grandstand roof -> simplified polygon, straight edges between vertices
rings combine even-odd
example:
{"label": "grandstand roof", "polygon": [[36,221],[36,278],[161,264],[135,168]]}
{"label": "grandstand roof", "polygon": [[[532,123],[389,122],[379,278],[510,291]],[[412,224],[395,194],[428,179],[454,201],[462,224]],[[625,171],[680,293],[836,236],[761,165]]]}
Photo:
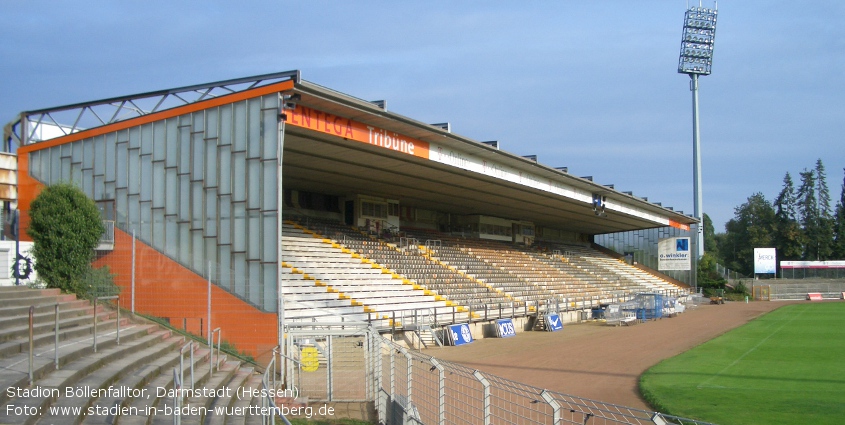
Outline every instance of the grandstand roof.
{"label": "grandstand roof", "polygon": [[[297,96],[295,109],[288,111],[285,138],[283,183],[285,187],[334,195],[363,194],[398,200],[401,205],[460,214],[480,214],[534,222],[539,225],[592,234],[598,234],[666,226],[685,227],[697,220],[637,197],[450,132],[445,128],[424,123],[388,111],[378,105],[300,79],[299,70],[127,96],[21,113],[20,121],[7,124],[5,136],[22,144],[33,143],[34,135],[46,133],[30,126],[36,116],[49,118],[60,131],[59,136],[82,130],[78,123],[83,115],[98,117],[95,126],[108,126],[123,119],[130,120],[162,111],[164,105],[178,98],[177,107],[222,98],[229,95],[274,87],[278,81],[290,81],[283,93]],[[74,122],[58,122],[53,115],[71,110],[80,111]],[[604,214],[594,214],[593,195],[606,197]],[[105,105],[117,108],[110,120],[94,110]],[[141,104],[142,99],[154,107],[145,109]]]}

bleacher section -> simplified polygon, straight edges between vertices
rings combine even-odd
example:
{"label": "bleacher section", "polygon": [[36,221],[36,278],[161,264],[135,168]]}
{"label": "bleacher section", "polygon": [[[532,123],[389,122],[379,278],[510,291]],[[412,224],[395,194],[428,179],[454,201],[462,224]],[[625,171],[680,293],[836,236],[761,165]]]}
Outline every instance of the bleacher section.
{"label": "bleacher section", "polygon": [[336,242],[325,238],[293,222],[286,222],[283,228],[283,248],[282,263],[283,271],[282,290],[285,295],[285,319],[297,320],[328,321],[350,320],[363,321],[390,318],[390,312],[400,310],[420,310],[451,306],[443,297],[415,286],[395,273],[371,260],[342,247]]}
{"label": "bleacher section", "polygon": [[342,317],[346,320],[365,320],[395,318],[395,311],[448,308],[461,313],[503,309],[531,312],[551,302],[560,307],[580,309],[598,305],[629,300],[639,293],[681,294],[684,290],[671,283],[585,245],[564,244],[530,247],[495,241],[458,237],[426,229],[403,229],[400,235],[371,235],[332,220],[289,216],[283,229],[283,269],[288,271],[283,278],[287,317],[295,320],[330,321]]}

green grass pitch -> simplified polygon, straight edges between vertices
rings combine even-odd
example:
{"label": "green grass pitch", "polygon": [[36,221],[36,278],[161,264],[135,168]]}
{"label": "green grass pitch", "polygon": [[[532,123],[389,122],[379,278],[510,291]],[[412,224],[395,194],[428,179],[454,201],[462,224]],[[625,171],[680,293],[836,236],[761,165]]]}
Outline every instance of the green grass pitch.
{"label": "green grass pitch", "polygon": [[676,357],[663,361],[643,374],[640,380],[640,388],[644,396],[656,409],[669,414],[712,422],[722,425],[757,424],[845,424],[845,302],[808,303],[785,306]]}

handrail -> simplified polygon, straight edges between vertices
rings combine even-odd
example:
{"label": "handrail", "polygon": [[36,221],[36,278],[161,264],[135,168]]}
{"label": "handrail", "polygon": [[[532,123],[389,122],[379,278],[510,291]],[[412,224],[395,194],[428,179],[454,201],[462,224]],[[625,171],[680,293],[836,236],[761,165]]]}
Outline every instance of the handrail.
{"label": "handrail", "polygon": [[181,401],[182,385],[181,366],[178,375],[175,367],[173,370],[174,393],[173,402],[173,425],[181,425]]}
{"label": "handrail", "polygon": [[[275,391],[275,386],[273,387],[273,391],[270,391],[270,381],[269,374],[275,370],[276,358],[274,354],[266,367],[262,379],[262,398],[261,403],[262,421],[262,425],[271,425],[274,423],[273,418],[277,415],[285,425],[292,425],[277,406],[274,399]],[[274,353],[277,348],[278,347],[274,347]]]}
{"label": "handrail", "polygon": [[97,353],[97,328],[98,320],[97,307],[99,299],[105,300],[109,300],[113,299],[117,300],[116,303],[116,344],[119,345],[120,343],[120,305],[119,307],[120,295],[114,295],[116,296],[94,297],[94,313],[93,336],[93,351]]}
{"label": "handrail", "polygon": [[[191,340],[180,348],[180,358],[179,379],[180,387],[183,382],[184,364],[184,353],[186,348],[190,351],[190,389],[193,390],[194,388],[194,365],[193,352],[194,342],[195,341]],[[175,394],[179,396],[179,393]]]}
{"label": "handrail", "polygon": [[[220,348],[222,329],[219,327],[212,330],[209,339],[212,343],[210,347],[211,352],[209,358],[209,375],[213,377],[213,372],[215,368],[219,371],[220,367]],[[215,358],[214,353],[214,346],[213,342],[215,333],[217,333],[217,347],[216,362],[212,362]]]}

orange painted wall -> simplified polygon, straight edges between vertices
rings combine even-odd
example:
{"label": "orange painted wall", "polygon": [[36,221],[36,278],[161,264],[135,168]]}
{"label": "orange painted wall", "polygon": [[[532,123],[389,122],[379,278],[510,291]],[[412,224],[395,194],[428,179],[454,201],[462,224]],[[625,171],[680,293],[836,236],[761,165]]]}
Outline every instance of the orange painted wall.
{"label": "orange painted wall", "polygon": [[[206,335],[208,281],[144,243],[136,240],[135,308],[137,312],[169,319],[175,327],[182,328],[183,318],[187,321],[189,331]],[[277,315],[273,313],[264,313],[212,283],[212,311],[211,318],[212,328],[221,327],[223,339],[234,344],[238,349],[259,358],[264,357],[277,345]],[[127,309],[131,308],[132,237],[116,228],[115,233],[115,249],[96,260],[95,267],[108,265],[112,273],[116,275],[115,281],[121,288],[121,306]]]}
{"label": "orange painted wall", "polygon": [[[168,318],[174,326],[182,327],[183,319],[187,319],[188,330],[206,335],[207,305],[207,280],[145,244],[136,241],[136,292],[135,306],[137,312]],[[45,186],[29,174],[29,152],[47,148],[207,108],[273,93],[293,89],[294,81],[286,81],[207,100],[84,131],[47,141],[20,147],[18,151],[18,208],[21,212],[21,240],[32,241],[26,231],[30,222],[28,213],[32,202]],[[247,303],[212,284],[212,328],[221,327],[223,339],[233,344],[240,350],[261,359],[277,345],[277,316],[273,313],[264,313]],[[107,264],[115,276],[116,283],[122,288],[121,305],[126,308],[131,308],[132,237],[115,228],[115,250],[97,259],[94,264],[96,268]]]}

